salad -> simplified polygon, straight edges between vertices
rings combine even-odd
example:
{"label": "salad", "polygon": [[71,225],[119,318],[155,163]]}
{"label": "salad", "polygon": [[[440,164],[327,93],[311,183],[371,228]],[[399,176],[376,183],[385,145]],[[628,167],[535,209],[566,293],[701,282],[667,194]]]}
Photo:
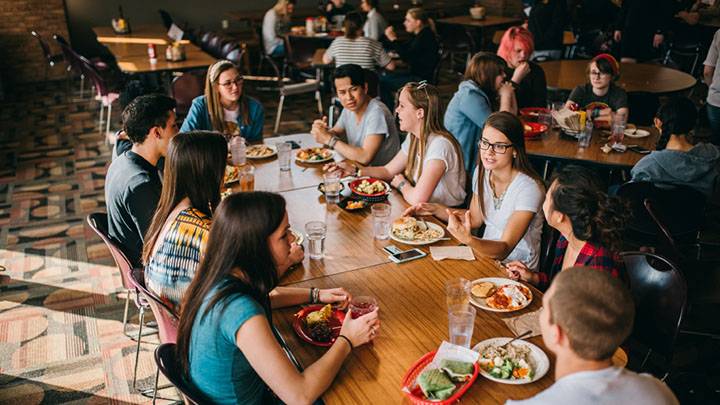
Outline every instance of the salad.
{"label": "salad", "polygon": [[485,348],[481,353],[479,363],[481,368],[493,377],[501,379],[524,380],[532,380],[534,373],[530,360],[531,349],[528,346],[511,344],[506,346],[502,345],[491,345]]}

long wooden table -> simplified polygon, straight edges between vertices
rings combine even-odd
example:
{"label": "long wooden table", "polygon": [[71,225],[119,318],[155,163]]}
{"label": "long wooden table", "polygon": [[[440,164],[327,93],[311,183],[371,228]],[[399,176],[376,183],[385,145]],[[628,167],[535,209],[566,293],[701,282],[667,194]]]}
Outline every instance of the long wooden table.
{"label": "long wooden table", "polygon": [[[113,43],[120,44],[142,44],[146,45],[152,43],[158,45],[166,45],[171,42],[167,34],[168,30],[161,24],[147,24],[145,25],[131,26],[131,32],[128,34],[118,34],[114,32],[111,26],[97,26],[92,28],[97,37],[98,42],[105,44]],[[179,41],[184,44],[189,44],[188,39]]]}

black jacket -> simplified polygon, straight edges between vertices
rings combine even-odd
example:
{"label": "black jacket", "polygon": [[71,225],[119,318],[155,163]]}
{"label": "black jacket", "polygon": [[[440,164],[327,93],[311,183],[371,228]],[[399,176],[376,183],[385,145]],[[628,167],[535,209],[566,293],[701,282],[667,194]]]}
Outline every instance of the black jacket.
{"label": "black jacket", "polygon": [[536,50],[558,50],[563,49],[563,35],[567,21],[568,13],[566,0],[538,0],[532,8],[528,20],[528,29],[533,34]]}
{"label": "black jacket", "polygon": [[433,73],[439,58],[438,52],[439,46],[435,33],[428,27],[424,27],[418,34],[413,36],[410,40],[404,43],[396,41],[390,43],[390,47],[398,52],[400,58],[410,66],[411,73],[425,80],[433,80]]}

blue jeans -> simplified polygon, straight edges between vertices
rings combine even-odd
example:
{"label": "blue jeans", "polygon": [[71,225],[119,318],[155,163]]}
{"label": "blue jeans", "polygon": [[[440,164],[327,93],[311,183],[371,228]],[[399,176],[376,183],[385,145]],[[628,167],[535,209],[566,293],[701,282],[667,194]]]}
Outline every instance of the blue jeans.
{"label": "blue jeans", "polygon": [[385,72],[385,74],[380,75],[379,80],[380,83],[381,99],[392,112],[394,110],[395,96],[396,91],[409,82],[422,80],[418,77],[408,72]]}
{"label": "blue jeans", "polygon": [[720,108],[707,103],[706,106],[708,119],[711,130],[711,142],[716,145],[720,145]]}
{"label": "blue jeans", "polygon": [[270,54],[270,56],[275,57],[281,57],[285,55],[284,43],[281,43],[275,47]]}

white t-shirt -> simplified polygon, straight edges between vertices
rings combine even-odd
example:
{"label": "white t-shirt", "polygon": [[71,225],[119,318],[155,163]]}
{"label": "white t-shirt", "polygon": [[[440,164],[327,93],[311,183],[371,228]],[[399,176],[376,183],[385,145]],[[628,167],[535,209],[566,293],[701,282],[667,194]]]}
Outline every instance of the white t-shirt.
{"label": "white t-shirt", "polygon": [[603,370],[578,372],[568,375],[555,382],[552,386],[531,398],[519,401],[508,400],[505,405],[575,404],[611,405],[622,404],[645,405],[674,405],[680,403],[672,392],[663,382],[648,374],[639,374],[623,368],[610,367]]}
{"label": "white t-shirt", "polygon": [[362,147],[368,135],[377,134],[384,135],[384,139],[379,149],[370,163],[371,166],[382,166],[388,163],[397,153],[400,146],[400,142],[393,116],[385,104],[376,99],[371,98],[360,122],[358,123],[356,114],[348,109],[343,109],[336,126],[345,130],[347,138],[349,144],[358,147]]}
{"label": "white t-shirt", "polygon": [[[543,219],[542,205],[544,200],[544,192],[538,183],[529,176],[523,173],[518,173],[506,190],[502,201],[496,210],[493,198],[493,194],[489,181],[489,172],[486,171],[484,177],[484,196],[483,209],[485,216],[485,228],[483,239],[494,240],[500,239],[512,214],[516,211],[533,211],[535,215],[526,232],[504,261],[518,260],[524,263],[532,270],[536,270],[538,265]],[[478,169],[476,166],[473,178],[473,192],[478,194]]]}
{"label": "white t-shirt", "polygon": [[[445,163],[445,171],[438,184],[430,197],[429,202],[437,203],[452,207],[463,204],[466,194],[465,190],[466,176],[465,171],[461,159],[451,141],[441,136],[431,134],[426,144],[426,150],[423,162],[423,167],[427,167],[429,161],[434,160],[439,160]],[[409,154],[409,147],[412,134],[408,134],[405,141],[400,148],[406,156]],[[418,178],[416,169],[413,181],[417,182]]]}
{"label": "white t-shirt", "polygon": [[279,45],[283,44],[283,40],[279,38],[276,32],[276,26],[278,18],[279,18],[273,7],[266,12],[263,19],[262,28],[262,33],[265,50],[269,56]]}
{"label": "white t-shirt", "polygon": [[371,38],[375,40],[379,40],[384,33],[387,26],[387,23],[383,17],[379,14],[375,8],[372,8],[367,14],[366,20],[364,26],[363,25],[364,36]]}
{"label": "white t-shirt", "polygon": [[717,30],[714,35],[713,40],[708,50],[707,56],[704,62],[705,66],[715,67],[713,75],[712,82],[708,84],[708,93],[706,101],[713,106],[720,107],[720,66],[718,66],[720,61],[720,30]]}

